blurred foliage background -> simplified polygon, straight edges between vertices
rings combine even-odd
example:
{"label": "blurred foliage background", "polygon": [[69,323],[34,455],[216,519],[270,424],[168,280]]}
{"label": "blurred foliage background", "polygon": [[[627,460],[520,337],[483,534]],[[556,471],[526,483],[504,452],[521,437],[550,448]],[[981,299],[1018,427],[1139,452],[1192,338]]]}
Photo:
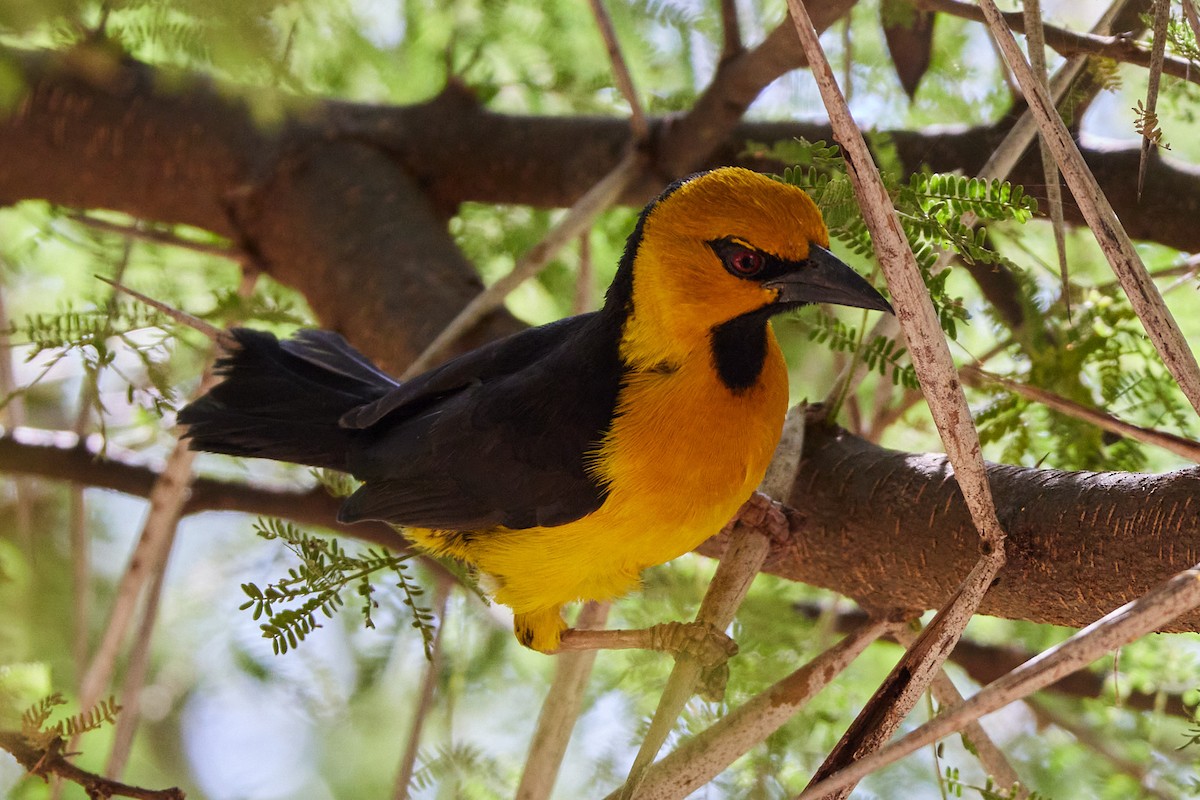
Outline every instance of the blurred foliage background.
{"label": "blurred foliage background", "polygon": [[[254,518],[208,512],[183,519],[165,576],[146,682],[138,691],[141,720],[124,779],[143,786],[183,785],[191,798],[276,800],[390,797],[426,666],[424,644],[394,579],[377,582],[370,629],[353,601],[283,655],[276,655],[244,603],[243,584],[268,585],[298,563],[293,550],[254,534]],[[322,97],[394,105],[429,100],[454,76],[495,111],[518,114],[627,115],[588,5],[580,0],[130,0],[0,0],[0,45],[64,50],[102,30],[115,47],[161,70],[210,74],[225,91],[249,97],[263,127]],[[140,225],[138,220],[27,201],[0,208],[0,287],[12,372],[3,388],[8,425],[101,436],[107,454],[158,466],[172,447],[172,411],[195,390],[204,358],[200,338],[174,328],[95,280],[99,272],[218,323],[236,319],[282,332],[317,323],[302,296],[262,278],[250,299],[237,297],[238,265],[202,251],[123,236],[95,224]],[[963,313],[953,327],[956,356],[967,362],[990,352],[989,370],[1060,391],[1140,425],[1194,437],[1197,423],[1153,354],[1086,229],[1068,229],[1066,241],[1075,296],[1070,319],[1062,301],[1051,226],[1041,218],[991,224],[988,245],[1018,277],[1019,302],[1060,337],[1051,345],[1021,339],[983,298],[971,276],[954,265],[938,287]],[[55,691],[72,699],[146,510],[143,500],[9,473],[0,480],[0,727],[12,728],[21,710]],[[1049,694],[991,717],[989,727],[1033,788],[1053,798],[1183,797],[1200,794],[1190,716],[1167,713],[1169,703],[1196,703],[1198,639],[1190,634],[1148,638],[1093,667],[1106,688],[1094,699]],[[422,799],[511,797],[555,660],[518,647],[500,610],[456,583],[439,610],[440,577],[415,561],[409,568],[441,630],[435,705],[425,725],[411,795]],[[995,122],[1017,102],[982,26],[938,14],[927,70],[911,98],[904,90],[885,42],[879,0],[864,0],[823,36],[860,124],[875,131]],[[689,110],[720,58],[721,7],[710,0],[619,1],[607,4],[635,81],[651,114]],[[600,654],[555,797],[598,797],[622,780],[670,665],[664,657],[639,652]],[[792,722],[696,796],[782,799],[798,793],[900,652],[879,643]],[[1159,471],[1182,465],[1176,457],[1102,432],[995,387],[971,393],[989,459],[1028,466]],[[761,575],[734,628],[744,654],[733,661],[727,705],[742,702],[829,644],[832,621],[851,604],[816,589]],[[509,309],[533,325],[597,304],[636,217],[633,209],[604,213],[588,235],[588,270],[575,247],[509,297]],[[489,283],[545,234],[560,212],[469,203],[450,222],[455,240]],[[956,739],[866,780],[856,797],[911,798],[978,796],[986,776]],[[609,625],[635,627],[692,616],[713,569],[709,560],[692,555],[646,574],[644,591],[615,605]],[[794,369],[793,399],[823,397],[847,358],[822,311],[810,309],[777,323]],[[1114,64],[1079,124],[1084,135],[1133,141],[1146,70]],[[1138,246],[1190,338],[1200,340],[1195,257],[1148,241]],[[1200,162],[1195,84],[1170,80],[1157,113],[1173,158]],[[821,119],[825,113],[807,71],[795,71],[770,85],[749,111],[757,119]],[[982,617],[967,632],[978,643],[1037,652],[1070,632]],[[200,456],[200,472],[286,487],[314,485],[306,470]],[[940,447],[921,403],[914,402],[877,434],[890,446],[915,451]],[[23,800],[55,796],[55,791],[0,754],[0,796]],[[736,2],[744,39],[756,42],[782,20],[783,3]],[[1104,8],[1094,2],[1045,2],[1048,20],[1085,30]],[[83,739],[78,764],[102,772],[114,732],[108,725]],[[0,107],[13,108],[24,92],[19,72],[0,52]],[[684,731],[702,729],[724,707],[696,700],[687,711]],[[847,405],[864,410],[891,376],[870,380]],[[1121,698],[1132,690],[1160,698],[1159,711],[1126,708]],[[91,548],[88,572],[72,560],[73,526]],[[194,243],[223,245],[207,231],[174,230]],[[791,144],[793,161],[813,157],[813,147]],[[974,684],[959,666],[950,669],[966,693]],[[83,797],[79,787],[66,786],[57,797]],[[842,326],[862,326],[861,316],[846,314]],[[870,259],[847,254],[867,274]]]}

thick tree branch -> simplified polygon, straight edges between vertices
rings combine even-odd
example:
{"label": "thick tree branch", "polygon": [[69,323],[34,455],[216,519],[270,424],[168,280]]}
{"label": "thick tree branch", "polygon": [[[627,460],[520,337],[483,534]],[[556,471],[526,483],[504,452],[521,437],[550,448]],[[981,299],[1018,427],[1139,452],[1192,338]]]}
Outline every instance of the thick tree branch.
{"label": "thick tree branch", "polygon": [[[1007,618],[1082,627],[1161,582],[1185,564],[1200,561],[1200,467],[1161,475],[1073,472],[990,465],[988,471],[1001,521],[1008,533],[1008,563],[982,604],[981,613]],[[978,539],[943,456],[895,452],[809,419],[804,456],[792,494],[798,507],[790,512],[791,542],[773,547],[763,570],[787,578],[833,589],[873,608],[895,606],[918,611],[938,607],[978,557]],[[337,525],[335,518],[338,501],[319,490],[300,492],[254,487],[202,478],[196,482],[184,513],[223,510],[282,517],[395,549],[401,542],[389,527],[375,524]],[[153,468],[103,459],[71,442],[31,444],[0,436],[0,472],[76,482],[145,497],[156,474]],[[1179,617],[1167,630],[1200,632],[1200,612]],[[716,535],[698,549],[702,554],[720,557],[728,538]]]}
{"label": "thick tree branch", "polygon": [[[1162,475],[1074,472],[991,465],[987,468],[1001,524],[1007,532],[1007,564],[981,605],[980,613],[1081,628],[1200,560],[1200,469],[1187,469]],[[978,538],[944,456],[912,454],[888,450],[834,428],[819,425],[810,417],[803,460],[792,493],[803,501],[792,518],[793,542],[775,549],[763,567],[768,572],[842,592],[869,608],[894,606],[921,611],[943,605],[957,579],[968,572],[977,560]],[[1200,630],[1200,613],[1191,612],[1174,621],[1166,630]],[[724,544],[714,538],[699,549],[706,554],[718,554]]]}
{"label": "thick tree branch", "polygon": [[[463,201],[529,204],[544,207],[569,206],[618,162],[631,144],[628,122],[619,118],[529,117],[491,113],[457,83],[427,103],[402,108],[327,102],[285,108],[276,127],[259,127],[244,100],[195,76],[174,76],[167,82],[147,66],[86,47],[62,53],[32,52],[0,48],[0,57],[22,75],[30,89],[9,117],[0,119],[0,149],[23,157],[0,160],[0,203],[39,198],[75,207],[116,209],[141,218],[194,225],[228,237],[275,278],[306,293],[325,326],[336,328],[392,370],[404,365],[481,287],[445,230],[444,216]],[[779,168],[742,157],[746,141],[774,141],[797,137],[831,140],[828,125],[738,122],[741,113],[766,84],[801,61],[784,25],[757,47],[725,61],[691,114],[682,119],[652,118],[651,172],[622,195],[622,202],[640,205],[680,172],[723,163]],[[1135,200],[1138,147],[1092,144],[1083,154],[1132,236],[1200,252],[1200,168],[1152,156],[1143,202]],[[901,158],[908,167],[973,173],[1005,132],[1007,123],[991,127],[892,132]],[[517,323],[502,310],[488,318],[463,347],[518,329]],[[1012,180],[1034,187],[1043,182],[1036,157],[1021,163]],[[842,7],[831,2],[829,16]]]}

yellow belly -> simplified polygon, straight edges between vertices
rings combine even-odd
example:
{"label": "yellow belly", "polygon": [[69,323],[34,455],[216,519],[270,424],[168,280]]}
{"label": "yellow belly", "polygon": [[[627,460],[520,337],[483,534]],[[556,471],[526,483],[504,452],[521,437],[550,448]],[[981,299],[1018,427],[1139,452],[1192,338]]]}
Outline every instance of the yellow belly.
{"label": "yellow belly", "polygon": [[607,600],[621,596],[637,585],[641,570],[673,559],[693,549],[727,523],[760,482],[779,439],[787,403],[786,368],[773,336],[768,336],[768,356],[757,385],[736,394],[722,384],[706,358],[684,363],[672,372],[639,373],[621,392],[617,417],[594,462],[594,473],[608,484],[609,496],[599,510],[566,525],[518,530],[496,529],[467,536],[415,530],[408,533],[420,547],[467,561],[495,579],[494,600],[511,607],[517,616],[518,638],[538,650],[555,650],[563,625],[558,611],[563,604],[579,600]]}

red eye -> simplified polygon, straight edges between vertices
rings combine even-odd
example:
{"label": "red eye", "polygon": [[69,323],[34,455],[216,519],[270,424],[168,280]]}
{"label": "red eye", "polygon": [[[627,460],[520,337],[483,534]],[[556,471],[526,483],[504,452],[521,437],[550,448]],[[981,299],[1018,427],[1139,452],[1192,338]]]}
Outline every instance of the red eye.
{"label": "red eye", "polygon": [[744,249],[739,249],[730,254],[727,259],[727,264],[733,273],[740,276],[753,276],[761,270],[764,264],[764,258],[762,254],[756,251]]}

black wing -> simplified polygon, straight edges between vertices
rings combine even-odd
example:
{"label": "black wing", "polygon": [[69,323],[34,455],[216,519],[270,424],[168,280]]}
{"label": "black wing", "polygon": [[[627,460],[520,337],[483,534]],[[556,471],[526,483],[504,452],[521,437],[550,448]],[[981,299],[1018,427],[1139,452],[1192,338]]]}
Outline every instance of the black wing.
{"label": "black wing", "polygon": [[476,350],[401,385],[379,399],[343,416],[343,425],[358,429],[347,463],[351,472],[366,482],[342,507],[342,520],[382,519],[406,526],[453,530],[479,530],[498,525],[514,528],[562,524],[590,513],[601,505],[608,491],[587,471],[587,461],[611,423],[622,376],[618,351],[620,324],[598,313],[575,317],[521,333]]}

